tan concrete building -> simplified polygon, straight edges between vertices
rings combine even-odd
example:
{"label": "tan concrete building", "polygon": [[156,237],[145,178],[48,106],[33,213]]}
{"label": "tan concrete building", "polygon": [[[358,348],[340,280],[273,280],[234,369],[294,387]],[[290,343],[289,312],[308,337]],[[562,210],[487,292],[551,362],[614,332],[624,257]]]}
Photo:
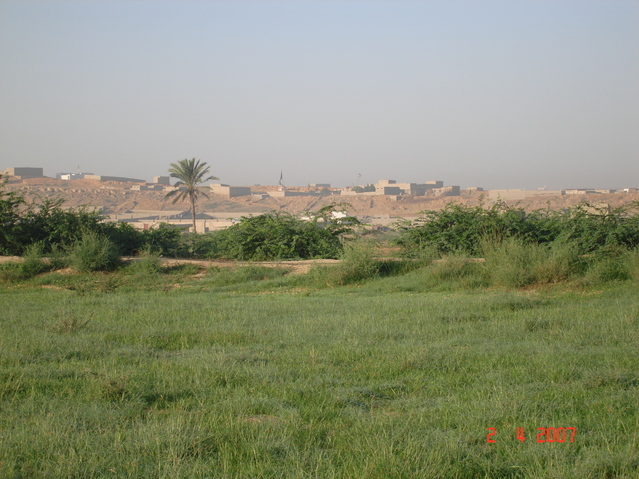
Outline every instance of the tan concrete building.
{"label": "tan concrete building", "polygon": [[233,197],[246,196],[250,196],[252,193],[250,187],[231,186],[223,184],[213,184],[210,186],[212,193],[216,194],[231,198]]}
{"label": "tan concrete building", "polygon": [[43,168],[23,167],[11,167],[5,169],[2,173],[3,176],[12,176],[17,177],[21,179],[38,178],[44,177],[43,172]]}
{"label": "tan concrete building", "polygon": [[461,192],[460,186],[447,186],[445,187],[431,189],[434,196],[460,196],[460,192]]}
{"label": "tan concrete building", "polygon": [[153,178],[152,183],[156,184],[165,185],[167,186],[170,185],[170,177],[168,176],[156,176],[154,177]]}

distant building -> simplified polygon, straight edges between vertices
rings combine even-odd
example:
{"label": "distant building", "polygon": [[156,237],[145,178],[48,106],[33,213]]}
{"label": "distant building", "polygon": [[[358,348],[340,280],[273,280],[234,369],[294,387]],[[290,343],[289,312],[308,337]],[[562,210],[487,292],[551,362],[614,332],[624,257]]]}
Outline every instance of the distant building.
{"label": "distant building", "polygon": [[402,189],[398,186],[391,186],[379,184],[375,185],[375,192],[380,195],[399,195],[402,193]]}
{"label": "distant building", "polygon": [[312,184],[308,185],[311,187],[318,188],[330,188],[331,185],[327,183],[326,184],[322,183],[314,183],[316,184]]}
{"label": "distant building", "polygon": [[170,185],[170,177],[166,176],[156,176],[154,177],[153,178],[152,183],[162,185]]}
{"label": "distant building", "polygon": [[[384,179],[371,186],[376,189],[370,193],[366,190],[362,191],[361,187],[347,188],[341,191],[341,195],[363,195],[368,196],[373,195],[398,196],[402,195],[419,196],[442,194],[443,192],[435,193],[435,190],[443,187],[443,181],[428,181],[424,183],[399,183],[395,180],[389,179]],[[447,187],[452,189],[446,190],[445,195],[459,195],[454,191],[458,191],[459,187]]]}
{"label": "distant building", "polygon": [[160,191],[164,189],[163,185],[157,184],[134,184],[136,185],[132,185],[130,189],[134,191],[150,191],[148,190],[155,191]]}
{"label": "distant building", "polygon": [[96,176],[92,173],[81,173],[77,172],[79,173],[57,173],[56,176],[57,179],[66,180],[71,180],[84,179],[86,175],[91,176]]}
{"label": "distant building", "polygon": [[447,187],[436,188],[432,189],[433,194],[436,196],[460,196],[460,190],[461,192],[460,186],[445,186]]}
{"label": "distant building", "polygon": [[38,178],[44,177],[43,168],[23,167],[11,167],[7,168],[2,172],[3,176],[12,176],[17,177],[21,179]]}
{"label": "distant building", "polygon": [[252,194],[250,187],[231,186],[223,184],[210,184],[211,191],[215,194],[222,195],[231,198],[231,197],[248,196]]}
{"label": "distant building", "polygon": [[92,173],[56,173],[56,178],[64,180],[70,180],[85,179],[101,181],[129,182],[135,183],[139,183],[146,184],[145,180],[132,178],[110,176],[106,176],[96,175]]}

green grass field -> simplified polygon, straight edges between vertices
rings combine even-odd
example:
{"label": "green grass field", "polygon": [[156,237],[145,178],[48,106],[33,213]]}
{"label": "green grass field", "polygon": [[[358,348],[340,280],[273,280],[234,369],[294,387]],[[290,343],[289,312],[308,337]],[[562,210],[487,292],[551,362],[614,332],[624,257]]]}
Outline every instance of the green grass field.
{"label": "green grass field", "polygon": [[[639,477],[639,290],[636,280],[614,281],[596,286],[563,284],[525,289],[488,288],[471,282],[460,287],[437,287],[426,268],[345,286],[329,287],[316,280],[260,269],[200,272],[195,266],[160,270],[142,265],[113,273],[69,274],[54,272],[0,285],[0,477],[9,478],[281,478],[588,478]],[[573,441],[537,442],[538,428],[577,428]],[[524,427],[525,442],[516,439],[517,427]],[[495,428],[494,443],[487,443],[488,428]]]}

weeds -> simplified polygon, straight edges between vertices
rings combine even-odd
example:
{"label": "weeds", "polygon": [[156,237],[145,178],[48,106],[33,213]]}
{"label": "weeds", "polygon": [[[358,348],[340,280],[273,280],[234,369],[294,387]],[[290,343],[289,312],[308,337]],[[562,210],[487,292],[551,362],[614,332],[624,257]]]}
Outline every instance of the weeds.
{"label": "weeds", "polygon": [[66,316],[62,318],[55,324],[50,328],[55,332],[59,334],[71,334],[83,329],[88,325],[92,318],[94,313],[93,312],[89,314],[87,319],[80,319],[73,314]]}
{"label": "weeds", "polygon": [[120,256],[116,247],[106,236],[90,232],[84,234],[81,240],[74,245],[70,252],[69,256],[71,265],[76,269],[81,272],[112,270],[116,268],[120,263]]}
{"label": "weeds", "polygon": [[489,283],[496,286],[503,286],[517,288],[533,284],[549,284],[561,282],[569,279],[582,268],[583,261],[579,256],[576,248],[566,243],[541,244],[527,243],[520,239],[510,237],[500,242],[483,240],[482,247],[485,260],[485,270]]}
{"label": "weeds", "polygon": [[217,286],[226,286],[256,281],[270,280],[282,277],[288,273],[288,270],[281,268],[275,268],[260,266],[244,266],[232,268],[209,268],[206,274],[207,283]]}

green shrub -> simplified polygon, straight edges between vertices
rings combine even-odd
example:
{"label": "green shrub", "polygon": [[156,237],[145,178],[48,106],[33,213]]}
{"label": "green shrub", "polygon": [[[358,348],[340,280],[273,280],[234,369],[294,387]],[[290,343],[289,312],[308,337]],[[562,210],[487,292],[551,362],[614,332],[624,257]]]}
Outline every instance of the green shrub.
{"label": "green shrub", "polygon": [[517,288],[533,284],[548,284],[555,283],[569,279],[578,271],[582,261],[579,257],[576,247],[564,242],[549,244],[528,243],[521,239],[512,237],[499,241],[483,241],[482,248],[485,260],[484,266],[490,283],[496,286],[512,287]]}
{"label": "green shrub", "polygon": [[620,247],[630,249],[639,246],[639,214],[637,214],[637,204],[610,210],[584,203],[564,211],[538,210],[528,213],[522,208],[510,207],[504,203],[500,202],[489,208],[450,204],[440,210],[422,212],[422,217],[413,222],[399,224],[395,227],[400,231],[399,243],[409,252],[425,248],[433,248],[442,254],[457,253],[473,256],[480,256],[483,252],[481,246],[483,238],[488,237],[500,241],[510,238],[518,238],[527,244],[549,244],[555,242],[572,245],[578,254],[587,254],[613,247]]}
{"label": "green shrub", "polygon": [[327,286],[332,287],[356,283],[375,278],[379,276],[382,268],[382,262],[376,259],[374,246],[370,243],[362,241],[354,243],[347,243],[344,247],[339,263],[335,265],[320,265],[312,267],[309,273],[309,278],[311,282],[321,286]]}
{"label": "green shrub", "polygon": [[106,236],[91,232],[84,234],[81,240],[74,245],[70,252],[70,261],[73,267],[79,271],[84,272],[92,271],[113,270],[120,264],[120,255],[115,245]]}
{"label": "green shrub", "polygon": [[152,252],[164,256],[176,257],[180,254],[180,250],[183,239],[182,230],[175,226],[163,223],[161,223],[158,227],[147,230],[141,232],[142,245],[141,249],[148,253]]}
{"label": "green shrub", "polygon": [[162,270],[162,266],[160,256],[157,252],[152,252],[150,248],[147,248],[140,253],[139,257],[131,261],[131,262],[127,267],[127,272],[139,275],[158,275]]}
{"label": "green shrub", "polygon": [[49,259],[50,265],[52,270],[58,270],[63,269],[69,266],[69,260],[66,252],[62,248],[57,245],[53,245],[49,254]]}
{"label": "green shrub", "polygon": [[43,244],[40,242],[34,243],[26,247],[23,256],[23,262],[19,265],[25,277],[29,278],[50,270],[51,268],[50,263],[43,258]]}
{"label": "green shrub", "polygon": [[320,224],[315,221],[305,221],[287,213],[272,213],[251,217],[242,217],[240,222],[226,229],[212,234],[213,246],[216,256],[245,261],[259,261],[289,259],[337,258],[343,249],[339,237],[344,232],[345,228],[332,228],[330,224]]}
{"label": "green shrub", "polygon": [[420,269],[417,273],[419,273],[417,280],[421,289],[444,290],[472,289],[486,285],[485,276],[485,272],[482,264],[473,258],[457,254],[449,254],[440,259],[433,260],[430,264]]}
{"label": "green shrub", "polygon": [[588,267],[585,275],[583,279],[584,283],[593,285],[613,281],[624,281],[632,278],[632,256],[628,251],[619,250],[617,251],[609,251],[591,255],[588,259]]}
{"label": "green shrub", "polygon": [[20,281],[26,279],[25,274],[20,263],[8,262],[6,263],[0,263],[0,280],[4,283],[11,283]]}
{"label": "green shrub", "polygon": [[635,248],[627,253],[626,259],[626,263],[629,277],[635,280],[635,281],[639,281],[639,248]]}

